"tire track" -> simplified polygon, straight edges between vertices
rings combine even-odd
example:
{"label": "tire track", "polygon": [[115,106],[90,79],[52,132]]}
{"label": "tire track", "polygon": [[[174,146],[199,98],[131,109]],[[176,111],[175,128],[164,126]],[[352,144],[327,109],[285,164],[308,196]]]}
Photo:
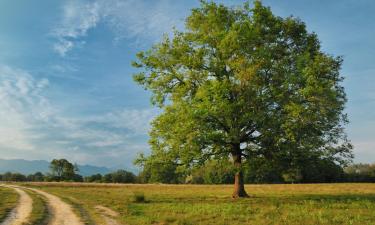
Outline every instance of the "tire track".
{"label": "tire track", "polygon": [[32,210],[32,198],[24,191],[17,186],[9,185],[2,185],[0,186],[11,188],[15,190],[19,195],[20,196],[19,201],[16,207],[10,213],[7,217],[0,225],[19,225],[23,224],[27,222],[28,218],[31,214]]}
{"label": "tire track", "polygon": [[84,225],[84,224],[80,219],[73,211],[71,206],[63,201],[58,197],[56,196],[40,190],[32,188],[26,188],[37,193],[47,198],[48,204],[50,208],[51,214],[51,218],[49,223],[47,224],[52,225]]}
{"label": "tire track", "polygon": [[116,212],[106,207],[98,205],[98,206],[95,207],[96,210],[98,210],[104,220],[105,220],[106,224],[107,225],[121,225],[115,218],[119,216],[120,215]]}

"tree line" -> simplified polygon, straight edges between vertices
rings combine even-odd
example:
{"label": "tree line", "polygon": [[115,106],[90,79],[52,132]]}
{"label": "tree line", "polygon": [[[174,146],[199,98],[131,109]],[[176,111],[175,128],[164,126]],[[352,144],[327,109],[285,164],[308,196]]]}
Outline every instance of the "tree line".
{"label": "tree line", "polygon": [[[344,167],[325,159],[316,160],[307,162],[301,167],[293,169],[287,169],[283,170],[282,166],[278,165],[258,159],[249,162],[243,166],[244,183],[250,184],[279,183],[326,183],[349,182],[375,182],[375,164],[352,164]],[[197,184],[229,184],[233,183],[235,173],[235,169],[229,161],[217,160],[209,160],[204,165],[194,168],[188,173],[182,172],[178,170],[178,166],[169,163],[157,166],[145,165],[144,169],[139,173],[138,178],[139,182],[144,183],[165,183],[180,184],[184,183]]]}
{"label": "tree line", "polygon": [[[169,163],[165,163],[157,166],[153,165],[146,165],[138,175],[125,170],[119,170],[105,174],[96,174],[84,177],[78,174],[77,166],[64,159],[56,160],[51,161],[50,172],[46,173],[38,172],[32,174],[26,175],[19,173],[6,172],[0,175],[0,181],[31,182],[57,182],[61,181],[68,182],[116,183],[157,183],[180,184],[228,184],[232,183],[234,179],[235,169],[232,164],[222,160],[209,160],[204,165],[194,168],[188,173],[177,171],[177,166]],[[375,182],[375,164],[354,164],[344,167],[327,160],[319,159],[306,162],[298,169],[293,169],[283,170],[281,165],[273,163],[268,163],[259,159],[244,165],[244,182],[249,184],[254,183],[320,183],[347,182]]]}
{"label": "tree line", "polygon": [[47,173],[37,172],[33,174],[26,175],[19,173],[6,172],[6,173],[0,175],[0,181],[9,181],[24,182],[28,181],[35,182],[61,182],[59,181],[68,182],[89,182],[112,183],[133,183],[137,182],[137,176],[131,172],[124,170],[118,170],[104,175],[98,174],[93,175],[84,177],[79,174],[78,166],[72,163],[65,159],[53,159],[50,163],[49,172]]}

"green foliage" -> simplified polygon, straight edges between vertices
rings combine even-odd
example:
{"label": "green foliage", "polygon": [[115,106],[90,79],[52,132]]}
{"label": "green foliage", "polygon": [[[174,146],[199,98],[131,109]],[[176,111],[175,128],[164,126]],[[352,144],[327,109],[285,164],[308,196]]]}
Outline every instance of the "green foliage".
{"label": "green foliage", "polygon": [[88,176],[84,178],[85,182],[94,182],[98,183],[102,182],[103,178],[103,175],[101,174],[93,174],[95,175]]}
{"label": "green foliage", "polygon": [[13,181],[20,182],[28,180],[26,179],[28,178],[24,175],[19,173],[15,173],[7,172],[3,174],[0,177],[1,179],[0,180],[5,181]]}
{"label": "green foliage", "polygon": [[44,174],[40,172],[36,172],[36,173],[28,175],[27,178],[28,182],[29,181],[41,182],[45,180],[45,176]]}
{"label": "green foliage", "polygon": [[361,164],[354,164],[349,166],[345,168],[346,177],[347,181],[352,182],[375,182],[375,164],[363,164],[359,163]]}
{"label": "green foliage", "polygon": [[143,167],[143,169],[138,177],[138,181],[141,183],[175,183],[175,184],[184,182],[184,173],[179,173],[177,164],[167,160],[163,162],[158,160],[148,159],[145,158],[141,155],[136,161],[135,163]]}
{"label": "green foliage", "polygon": [[0,174],[0,181],[13,181],[17,182],[30,181],[44,181],[45,176],[40,172],[36,172],[35,174],[31,174],[27,176],[23,174],[7,172],[3,174]]}
{"label": "green foliage", "polygon": [[186,181],[184,181],[188,183],[199,184],[226,184],[233,183],[234,177],[234,168],[230,163],[228,160],[209,160],[203,165],[193,169],[191,175],[192,176],[188,176]]}
{"label": "green foliage", "polygon": [[311,156],[306,156],[304,160],[292,166],[285,164],[284,159],[278,160],[274,159],[270,160],[261,157],[249,159],[246,163],[244,169],[244,178],[246,183],[322,183],[343,182],[347,180],[342,165],[338,164],[338,163],[326,158],[319,158]]}
{"label": "green foliage", "polygon": [[[307,159],[297,167],[292,168],[288,166],[284,166],[282,161],[272,160],[267,160],[261,157],[248,159],[243,166],[244,178],[245,183],[326,183],[350,181],[346,176],[350,174],[344,174],[343,168],[334,162],[324,159],[313,158]],[[209,160],[204,165],[197,167],[192,170],[191,175],[187,176],[185,181],[186,183],[201,184],[225,184],[232,183],[234,179],[234,171],[235,169],[228,160]]]}
{"label": "green foliage", "polygon": [[99,174],[95,174],[90,176],[85,177],[85,182],[92,182],[101,183],[99,182],[108,183],[135,183],[137,178],[136,177],[134,174],[128,171],[124,170],[117,170],[117,171],[103,175]]}
{"label": "green foliage", "polygon": [[[114,172],[109,174],[111,178],[111,182],[114,183],[134,183],[136,179],[136,177],[133,173],[123,170],[118,170]],[[108,180],[108,176],[106,179]]]}
{"label": "green foliage", "polygon": [[299,169],[302,177],[300,182],[305,183],[328,183],[348,181],[345,176],[346,176],[344,172],[343,167],[335,162],[325,158],[321,159],[317,158],[313,158],[309,160],[305,160],[305,162],[300,165]]}
{"label": "green foliage", "polygon": [[83,177],[75,173],[79,171],[78,170],[77,166],[69,162],[68,160],[64,159],[53,159],[50,164],[50,168],[51,174],[47,177],[47,181],[74,181],[78,182],[83,181]]}
{"label": "green foliage", "polygon": [[312,155],[342,164],[350,161],[352,147],[342,129],[347,120],[343,111],[347,97],[341,84],[343,79],[339,74],[342,61],[341,57],[334,57],[321,51],[317,34],[308,32],[304,23],[293,17],[282,18],[274,15],[268,7],[264,7],[260,1],[255,1],[252,9],[247,3],[242,7],[231,8],[211,2],[202,1],[201,6],[192,10],[191,14],[186,20],[186,28],[183,32],[175,31],[173,37],[168,37],[148,50],[137,54],[138,60],[132,64],[143,71],[134,75],[134,80],[152,93],[152,103],[164,110],[152,123],[150,135],[151,155],[141,163],[149,173],[150,180],[163,181],[162,177],[155,178],[153,171],[163,170],[163,174],[169,177],[191,169],[214,157],[226,159],[229,155],[244,157],[248,160],[259,156],[267,161],[282,159],[284,167],[297,167],[305,159]]}
{"label": "green foliage", "polygon": [[302,179],[303,178],[300,170],[298,169],[289,169],[289,170],[283,173],[282,176],[285,182],[288,183],[299,183]]}
{"label": "green foliage", "polygon": [[282,177],[282,172],[284,169],[282,164],[278,161],[274,159],[272,160],[267,159],[263,157],[255,157],[246,161],[244,165],[244,179],[246,183],[283,183],[284,181]]}

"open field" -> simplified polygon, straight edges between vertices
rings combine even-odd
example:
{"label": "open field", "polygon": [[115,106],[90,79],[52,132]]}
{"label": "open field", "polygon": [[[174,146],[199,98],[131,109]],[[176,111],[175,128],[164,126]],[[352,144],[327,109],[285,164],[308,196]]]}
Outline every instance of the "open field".
{"label": "open field", "polygon": [[[80,217],[84,224],[362,224],[375,224],[375,184],[304,184],[282,185],[247,185],[246,190],[251,194],[251,198],[235,200],[231,199],[232,185],[141,185],[57,183],[23,183],[22,186],[38,189],[56,196],[70,205],[74,213]],[[14,198],[14,192],[1,188],[1,195],[9,195],[8,199]],[[33,202],[38,202],[39,211],[44,211],[43,198]],[[144,194],[145,202],[141,199],[135,200],[135,197],[141,198]],[[35,191],[32,195],[33,199],[37,199]],[[33,191],[28,189],[28,193]]]}

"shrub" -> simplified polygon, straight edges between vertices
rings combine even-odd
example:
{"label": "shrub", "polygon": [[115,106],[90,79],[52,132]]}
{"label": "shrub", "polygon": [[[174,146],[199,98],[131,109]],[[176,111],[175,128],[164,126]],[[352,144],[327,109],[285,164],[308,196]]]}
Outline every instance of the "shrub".
{"label": "shrub", "polygon": [[133,193],[133,197],[132,201],[136,203],[142,203],[146,202],[146,200],[145,196],[143,192],[135,192]]}

